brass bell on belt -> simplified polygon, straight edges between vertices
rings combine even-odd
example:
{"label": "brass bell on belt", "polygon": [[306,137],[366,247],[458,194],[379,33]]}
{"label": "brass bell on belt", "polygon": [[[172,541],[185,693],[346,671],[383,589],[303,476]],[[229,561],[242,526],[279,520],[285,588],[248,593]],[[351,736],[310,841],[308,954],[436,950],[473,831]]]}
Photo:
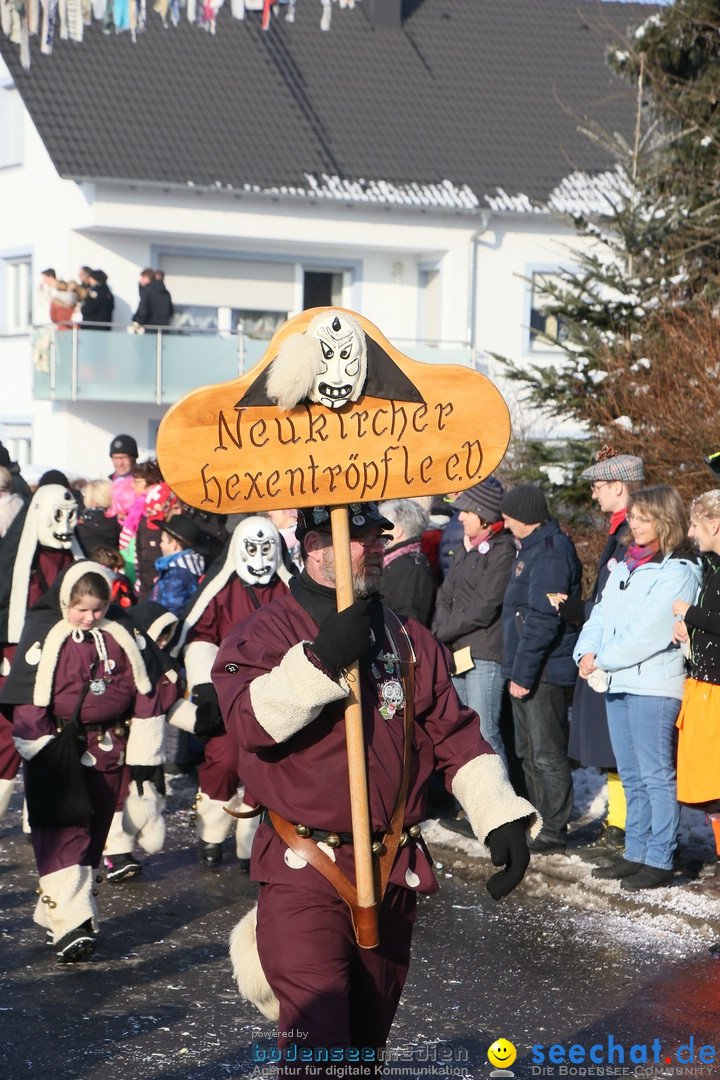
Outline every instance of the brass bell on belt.
{"label": "brass bell on belt", "polygon": [[306,825],[298,824],[295,828],[297,835],[302,838],[309,838],[312,834],[312,829]]}
{"label": "brass bell on belt", "polygon": [[410,838],[417,839],[421,834],[421,829],[420,825],[416,824],[410,827],[408,831]]}
{"label": "brass bell on belt", "polygon": [[342,838],[336,833],[329,833],[325,839],[325,843],[332,848],[337,848],[341,846],[342,842]]}
{"label": "brass bell on belt", "polygon": [[383,853],[385,849],[384,845],[381,840],[375,840],[372,844],[372,853],[375,855],[379,855]]}

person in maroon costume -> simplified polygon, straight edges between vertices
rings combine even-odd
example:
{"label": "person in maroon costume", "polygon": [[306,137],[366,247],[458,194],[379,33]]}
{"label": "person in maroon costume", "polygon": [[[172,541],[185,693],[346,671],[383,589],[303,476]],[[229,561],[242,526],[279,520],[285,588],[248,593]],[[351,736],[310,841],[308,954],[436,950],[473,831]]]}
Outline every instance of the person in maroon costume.
{"label": "person in maroon costume", "polygon": [[[428,782],[435,767],[463,806],[478,837],[489,846],[493,864],[506,866],[488,880],[488,889],[497,900],[521,881],[529,861],[526,834],[539,828],[534,808],[512,790],[502,762],[482,738],[477,715],[460,703],[450,679],[447,652],[421,623],[402,619],[415,655],[414,720],[408,790],[404,818],[407,843],[399,848],[379,914],[379,946],[368,950],[357,946],[348,908],[323,875],[283,842],[265,813],[253,844],[251,877],[260,883],[258,908],[243,919],[230,939],[233,964],[242,994],[259,1003],[244,974],[253,967],[252,942],[255,935],[261,971],[279,1003],[262,1010],[277,1017],[282,1076],[333,1075],[321,1058],[330,1047],[377,1052],[385,1046],[408,969],[416,894],[437,891],[431,858],[416,827],[425,818]],[[344,715],[348,686],[343,670],[358,659],[372,833],[384,835],[395,807],[402,776],[405,701],[399,662],[379,596],[387,521],[373,503],[350,504],[351,555],[355,603],[337,613],[334,556],[327,508],[300,511],[297,524],[306,562],[302,575],[290,583],[290,595],[259,610],[231,631],[221,646],[211,673],[228,732],[237,745],[239,770],[262,805],[306,831],[351,881],[355,881]],[[314,1058],[305,1074],[300,1051]],[[305,1032],[298,1045],[288,1033]]]}
{"label": "person in maroon costume", "polygon": [[[246,792],[242,801],[238,796],[240,777],[235,746],[225,730],[210,672],[221,642],[234,626],[256,609],[287,593],[288,573],[282,561],[282,542],[276,526],[267,518],[252,516],[242,520],[232,533],[225,556],[214,573],[207,575],[184,615],[180,646],[184,645],[186,680],[190,696],[170,717],[170,723],[207,739],[203,761],[198,768],[199,788],[195,806],[200,859],[206,865],[217,865],[222,859],[222,845],[233,824],[233,819],[223,809],[239,807],[244,814],[255,803]],[[257,819],[241,817],[236,824],[236,852],[242,870],[247,870]]]}
{"label": "person in maroon costume", "polygon": [[33,810],[30,806],[31,838],[40,881],[34,920],[50,934],[59,962],[82,960],[94,950],[98,918],[94,892],[95,876],[116,805],[125,761],[130,766],[139,800],[163,756],[164,719],[161,706],[162,682],[151,683],[140,650],[126,627],[104,616],[110,600],[110,583],[105,567],[90,561],[80,561],[60,575],[45,597],[29,612],[13,669],[0,694],[0,706],[12,716],[14,744],[23,759],[28,763],[56,737],[62,721],[72,717],[84,691],[78,722],[85,748],[81,759],[93,809],[91,816],[52,827],[33,827]]}
{"label": "person in maroon costume", "polygon": [[[50,484],[39,488],[27,505],[15,518],[0,547],[0,688],[9,674],[27,611],[50,587],[58,575],[74,561],[71,545],[77,517],[77,503],[69,490],[61,485]],[[0,714],[0,819],[5,815],[14,787],[21,760],[13,745],[11,724]]]}

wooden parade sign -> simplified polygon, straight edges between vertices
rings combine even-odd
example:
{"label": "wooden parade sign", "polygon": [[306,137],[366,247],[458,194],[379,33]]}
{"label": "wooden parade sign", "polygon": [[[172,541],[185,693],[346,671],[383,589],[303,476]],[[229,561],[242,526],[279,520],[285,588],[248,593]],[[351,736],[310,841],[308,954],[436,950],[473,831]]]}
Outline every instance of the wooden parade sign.
{"label": "wooden parade sign", "polygon": [[[504,455],[510,435],[508,410],[496,387],[482,375],[461,367],[418,363],[397,351],[368,320],[342,308],[307,310],[284,324],[273,337],[264,358],[247,374],[236,381],[193,390],[172,406],[161,423],[157,441],[158,458],[166,481],[183,501],[197,508],[226,514],[330,505],[338,611],[354,602],[348,509],[358,502],[447,493],[470,487],[492,473]],[[352,912],[358,944],[369,949],[378,945],[378,898],[375,887],[358,662],[346,673],[350,691],[346,702],[345,719],[357,902]]]}
{"label": "wooden parade sign", "polygon": [[[510,425],[507,407],[497,388],[483,375],[461,366],[421,363],[401,354],[365,317],[340,309],[312,309],[289,320],[275,333],[263,358],[249,373],[231,382],[198,388],[179,399],[162,419],[157,440],[158,457],[166,480],[180,499],[197,508],[220,513],[241,513],[441,494],[466,489],[492,473],[502,459],[509,441]],[[343,346],[330,357],[335,342]]]}

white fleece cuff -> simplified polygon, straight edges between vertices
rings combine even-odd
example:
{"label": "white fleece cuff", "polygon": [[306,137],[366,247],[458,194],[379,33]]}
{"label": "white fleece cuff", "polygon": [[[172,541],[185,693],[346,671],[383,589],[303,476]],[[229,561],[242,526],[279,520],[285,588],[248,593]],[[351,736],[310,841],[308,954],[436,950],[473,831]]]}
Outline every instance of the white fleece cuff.
{"label": "white fleece cuff", "polygon": [[452,783],[452,791],[465,811],[473,831],[483,845],[489,833],[501,825],[528,817],[530,835],[534,837],[539,833],[542,822],[540,816],[530,803],[516,794],[510,783],[502,760],[496,754],[484,754],[473,758],[459,769]]}
{"label": "white fleece cuff", "polygon": [[[130,785],[130,789],[123,808],[122,822],[124,831],[137,837],[138,844],[149,854],[157,854],[163,847],[165,836],[165,824],[163,813],[165,802],[150,781],[143,781],[143,795],[139,794],[137,782],[133,781]],[[132,850],[132,845],[128,850]]]}
{"label": "white fleece cuff", "polygon": [[28,740],[18,737],[13,737],[13,741],[16,749],[21,758],[28,761],[35,757],[44,747],[56,737],[52,735],[44,735],[37,739],[33,740]]}
{"label": "white fleece cuff", "polygon": [[239,799],[237,795],[232,796],[227,802],[211,798],[200,790],[197,794],[195,806],[196,822],[196,833],[199,840],[209,843],[222,843],[228,835],[235,819],[224,810],[226,806],[230,809],[236,809]]}
{"label": "white fleece cuff", "polygon": [[349,691],[347,681],[336,682],[318,668],[307,658],[304,649],[309,642],[301,642],[291,647],[276,668],[254,680],[250,687],[250,701],[257,721],[276,743],[282,743],[312,722],[327,704],[347,698]]}
{"label": "white fleece cuff", "polygon": [[279,1020],[279,1003],[267,980],[259,958],[256,936],[257,920],[257,905],[240,920],[233,930],[230,937],[230,955],[233,972],[241,996],[259,1009],[262,1014],[272,1021]]}
{"label": "white fleece cuff", "polygon": [[219,650],[217,645],[204,641],[193,641],[187,646],[184,659],[185,663],[187,686],[192,690],[198,685],[211,682],[211,670]]}
{"label": "white fleece cuff", "polygon": [[95,930],[98,926],[97,907],[93,894],[94,872],[91,866],[72,865],[49,874],[40,878],[39,896],[33,920],[43,927],[51,929],[53,933],[53,942],[57,943],[66,933],[82,925],[86,920],[91,919]]}
{"label": "white fleece cuff", "polygon": [[165,761],[165,724],[164,715],[147,718],[132,718],[126,751],[126,764],[131,765],[159,765]]}
{"label": "white fleece cuff", "polygon": [[195,729],[197,706],[188,699],[183,698],[174,703],[168,711],[166,718],[168,723],[177,728],[193,734]]}
{"label": "white fleece cuff", "polygon": [[5,816],[11,799],[14,792],[15,782],[15,778],[11,779],[0,779],[0,820]]}

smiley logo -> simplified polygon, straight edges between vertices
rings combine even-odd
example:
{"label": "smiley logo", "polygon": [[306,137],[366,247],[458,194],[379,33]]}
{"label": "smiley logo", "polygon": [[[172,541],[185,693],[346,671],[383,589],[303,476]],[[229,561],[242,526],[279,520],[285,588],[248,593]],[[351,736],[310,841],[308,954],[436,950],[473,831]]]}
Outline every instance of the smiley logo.
{"label": "smiley logo", "polygon": [[497,1068],[507,1068],[513,1064],[517,1056],[517,1052],[515,1046],[510,1042],[503,1038],[499,1038],[489,1048],[487,1054],[489,1062]]}

